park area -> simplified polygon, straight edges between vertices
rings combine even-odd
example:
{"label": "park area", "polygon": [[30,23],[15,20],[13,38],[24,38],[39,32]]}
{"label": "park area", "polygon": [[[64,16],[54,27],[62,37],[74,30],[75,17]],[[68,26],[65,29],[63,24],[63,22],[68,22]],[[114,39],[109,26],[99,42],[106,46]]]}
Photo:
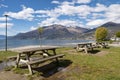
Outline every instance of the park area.
{"label": "park area", "polygon": [[[35,66],[40,66],[36,68],[34,68],[35,73],[32,75],[26,75],[28,72],[28,70],[26,66],[21,66],[20,68],[14,69],[14,67],[9,66],[0,71],[0,80],[120,80],[120,47],[114,47],[110,46],[109,48],[95,48],[92,52],[88,52],[87,54],[83,52],[78,52],[72,47],[65,47],[59,48],[56,50],[57,54],[65,54],[65,56],[59,60],[59,67],[57,66],[56,65],[54,61],[48,61],[42,64],[36,65],[32,65]],[[7,61],[7,59],[10,55],[11,56],[18,54],[10,51],[6,52],[4,51],[0,51],[0,62]]]}

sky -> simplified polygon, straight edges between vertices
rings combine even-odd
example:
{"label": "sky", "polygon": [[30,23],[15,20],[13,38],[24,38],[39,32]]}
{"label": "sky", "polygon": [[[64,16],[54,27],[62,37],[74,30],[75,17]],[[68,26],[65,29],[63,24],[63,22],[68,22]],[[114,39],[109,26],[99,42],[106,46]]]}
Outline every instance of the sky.
{"label": "sky", "polygon": [[56,24],[67,26],[67,27],[72,26],[77,26],[85,28],[94,28],[99,26],[107,22],[111,22],[120,23],[120,0],[0,0],[0,35],[4,35],[5,33],[5,28],[6,20],[4,15],[8,15],[7,19],[8,35],[11,36],[15,35],[19,33],[24,33],[33,30],[38,29],[36,28],[41,27]]}

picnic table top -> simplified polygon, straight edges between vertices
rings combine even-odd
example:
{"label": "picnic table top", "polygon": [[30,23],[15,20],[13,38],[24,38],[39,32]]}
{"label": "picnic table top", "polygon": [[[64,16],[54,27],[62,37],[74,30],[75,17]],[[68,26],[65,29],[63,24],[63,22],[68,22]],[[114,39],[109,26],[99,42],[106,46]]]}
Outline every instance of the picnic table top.
{"label": "picnic table top", "polygon": [[88,42],[90,43],[78,43],[78,45],[82,45],[91,44],[93,43]]}
{"label": "picnic table top", "polygon": [[48,50],[53,50],[58,48],[56,47],[36,47],[34,48],[28,48],[15,50],[13,51],[20,53],[24,53],[37,51]]}

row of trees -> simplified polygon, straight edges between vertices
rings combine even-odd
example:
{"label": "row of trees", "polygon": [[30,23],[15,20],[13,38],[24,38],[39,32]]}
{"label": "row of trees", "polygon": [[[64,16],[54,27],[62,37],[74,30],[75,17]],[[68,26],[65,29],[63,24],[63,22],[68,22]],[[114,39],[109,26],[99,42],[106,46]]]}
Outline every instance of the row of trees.
{"label": "row of trees", "polygon": [[[99,41],[97,42],[101,41],[105,41],[107,39],[108,31],[105,27],[100,27],[96,29],[95,34],[96,41]],[[119,31],[115,33],[115,36],[119,38],[120,38],[120,31]]]}

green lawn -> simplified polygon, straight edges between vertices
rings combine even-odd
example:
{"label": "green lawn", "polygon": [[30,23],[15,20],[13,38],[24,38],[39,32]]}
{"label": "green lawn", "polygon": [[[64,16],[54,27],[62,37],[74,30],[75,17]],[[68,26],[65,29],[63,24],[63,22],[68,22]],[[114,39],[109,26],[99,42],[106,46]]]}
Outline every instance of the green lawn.
{"label": "green lawn", "polygon": [[15,52],[9,51],[5,52],[7,51],[0,51],[0,61],[6,60],[9,56],[13,56],[18,54]]}
{"label": "green lawn", "polygon": [[[120,80],[120,46],[119,48],[115,47],[117,48],[113,47],[108,48],[110,49],[96,49],[94,50],[99,50],[101,53],[101,51],[106,52],[105,54],[101,56],[97,55],[99,53],[93,54],[87,54],[87,55],[81,52],[75,52],[75,54],[71,54],[70,49],[66,48],[63,50],[68,51],[68,52],[65,53],[65,59],[71,60],[72,62],[70,69],[70,71],[64,74],[70,76],[65,78],[67,79],[65,80]],[[61,53],[63,53],[65,52],[60,51],[62,50],[57,50]]]}
{"label": "green lawn", "polygon": [[[71,48],[59,48],[57,51],[57,53],[61,53],[65,54],[65,57],[64,55],[63,60],[68,60],[72,62],[69,66],[67,66],[65,71],[61,72],[63,73],[58,75],[62,78],[64,79],[62,80],[120,80],[120,47],[111,47],[108,49],[98,49],[100,48],[95,49],[95,50],[99,51],[93,54],[85,54],[81,52],[76,52],[75,49]],[[12,52],[9,51],[9,52],[0,51],[0,60],[6,59],[6,57],[14,55],[16,55],[16,53]],[[67,63],[62,63],[59,65],[63,66]],[[100,55],[100,53],[102,54],[104,55]],[[53,76],[55,76],[54,74]],[[104,53],[101,53],[102,52]]]}

